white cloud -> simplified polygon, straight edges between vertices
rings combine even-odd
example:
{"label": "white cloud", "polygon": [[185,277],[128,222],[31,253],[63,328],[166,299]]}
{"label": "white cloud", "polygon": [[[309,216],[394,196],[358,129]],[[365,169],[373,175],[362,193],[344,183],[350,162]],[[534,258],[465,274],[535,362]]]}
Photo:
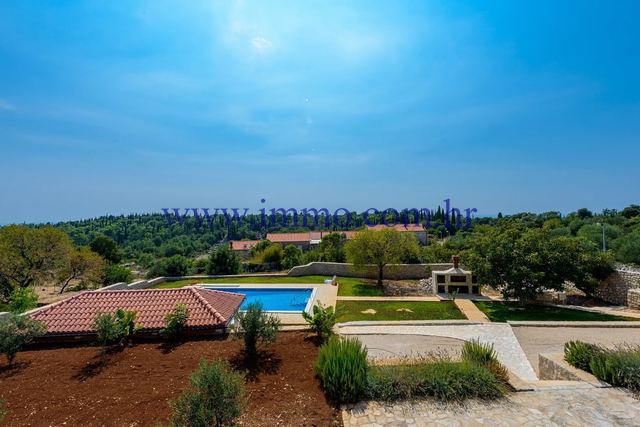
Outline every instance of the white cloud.
{"label": "white cloud", "polygon": [[2,99],[0,99],[0,109],[10,110],[14,110],[17,108],[11,104]]}
{"label": "white cloud", "polygon": [[255,38],[251,42],[254,47],[260,51],[264,51],[264,50],[269,48],[272,46],[272,42],[268,40],[261,36],[259,36]]}

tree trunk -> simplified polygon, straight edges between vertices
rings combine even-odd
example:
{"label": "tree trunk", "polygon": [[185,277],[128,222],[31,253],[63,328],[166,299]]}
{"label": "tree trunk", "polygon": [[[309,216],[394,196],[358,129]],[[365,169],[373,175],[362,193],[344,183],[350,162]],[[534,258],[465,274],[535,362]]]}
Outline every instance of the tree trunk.
{"label": "tree trunk", "polygon": [[382,287],[383,271],[384,266],[379,266],[378,282],[378,286]]}

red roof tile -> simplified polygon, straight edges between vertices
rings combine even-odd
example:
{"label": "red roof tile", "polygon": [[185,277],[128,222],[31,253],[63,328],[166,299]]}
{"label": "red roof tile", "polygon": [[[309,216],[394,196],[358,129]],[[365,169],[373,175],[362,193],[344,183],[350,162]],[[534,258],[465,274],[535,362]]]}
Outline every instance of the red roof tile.
{"label": "red roof tile", "polygon": [[245,240],[241,241],[230,241],[230,249],[232,250],[243,251],[247,251],[251,249],[254,246],[261,242],[260,240]]}
{"label": "red roof tile", "polygon": [[303,232],[301,233],[267,233],[267,239],[274,243],[293,242],[310,242],[310,232]]}
{"label": "red roof tile", "polygon": [[47,334],[75,334],[94,333],[93,320],[97,312],[114,313],[118,309],[138,311],[137,324],[142,325],[145,330],[156,330],[165,327],[164,316],[173,310],[175,303],[185,304],[190,311],[186,327],[199,328],[220,328],[226,324],[245,299],[245,295],[229,292],[210,290],[194,287],[184,287],[175,289],[126,290],[112,291],[87,291],[37,312],[29,316],[45,323],[47,327]]}

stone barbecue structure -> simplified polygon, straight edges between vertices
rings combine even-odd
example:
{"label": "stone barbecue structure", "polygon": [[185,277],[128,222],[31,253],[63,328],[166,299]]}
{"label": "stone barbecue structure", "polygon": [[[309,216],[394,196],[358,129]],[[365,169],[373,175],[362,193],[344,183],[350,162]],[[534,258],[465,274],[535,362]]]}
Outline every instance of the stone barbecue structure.
{"label": "stone barbecue structure", "polygon": [[475,277],[472,273],[459,267],[459,256],[455,255],[452,258],[453,267],[450,269],[442,271],[432,271],[432,280],[436,293],[450,293],[457,292],[461,294],[480,294],[480,290]]}

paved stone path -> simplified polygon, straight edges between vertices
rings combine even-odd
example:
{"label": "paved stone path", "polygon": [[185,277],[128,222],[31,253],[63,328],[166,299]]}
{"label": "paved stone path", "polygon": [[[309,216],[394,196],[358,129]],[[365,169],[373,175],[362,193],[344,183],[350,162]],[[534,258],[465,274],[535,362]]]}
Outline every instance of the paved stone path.
{"label": "paved stone path", "polygon": [[387,404],[383,402],[361,402],[342,411],[344,426],[378,427],[382,426],[397,427],[440,426],[620,426],[640,426],[640,402],[622,390],[610,388],[580,388],[540,390],[533,392],[514,393],[505,401],[497,403],[469,402],[462,407],[444,406],[428,400]]}
{"label": "paved stone path", "polygon": [[[539,379],[527,358],[509,324],[470,322],[444,325],[432,324],[415,324],[411,325],[387,324],[377,324],[368,321],[366,325],[359,325],[347,324],[339,327],[339,335],[387,335],[389,344],[393,345],[394,335],[417,335],[436,336],[467,340],[478,338],[480,342],[493,344],[499,359],[509,370],[525,381],[534,381]],[[432,349],[421,347],[418,341],[415,346],[407,345],[405,351],[406,356],[426,353]]]}

